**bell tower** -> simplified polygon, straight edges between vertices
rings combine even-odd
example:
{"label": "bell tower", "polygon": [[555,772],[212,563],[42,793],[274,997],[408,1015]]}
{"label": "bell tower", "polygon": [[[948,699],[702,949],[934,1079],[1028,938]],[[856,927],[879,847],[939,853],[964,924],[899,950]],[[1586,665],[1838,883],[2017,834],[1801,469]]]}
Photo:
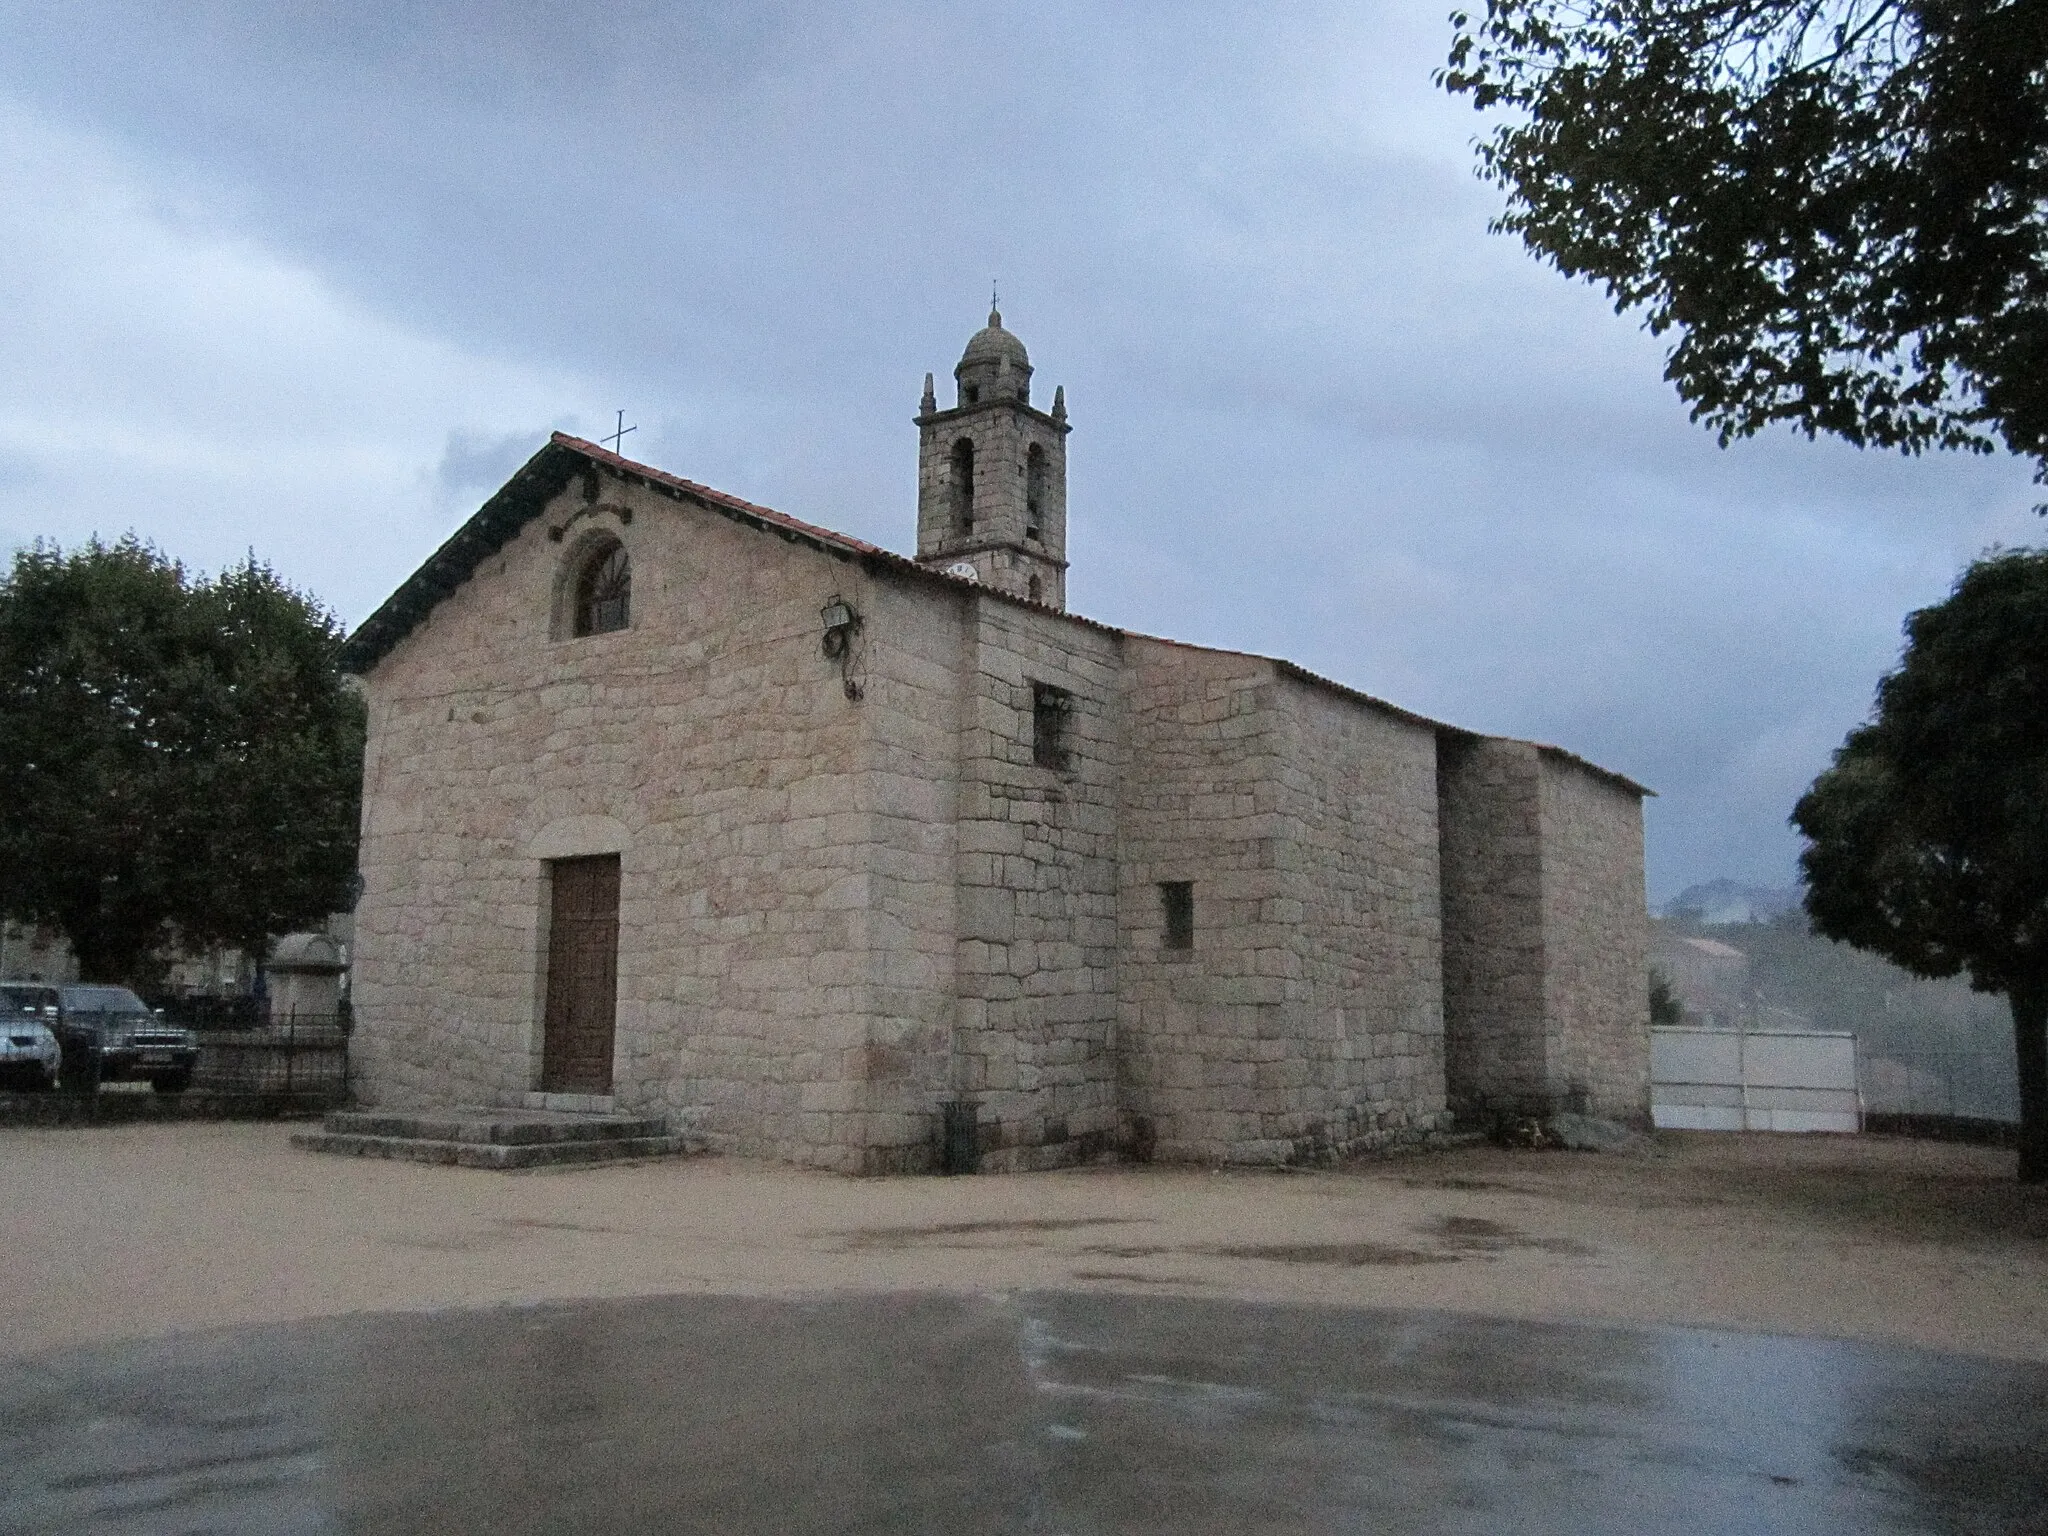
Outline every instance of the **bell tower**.
{"label": "bell tower", "polygon": [[1069,431],[1063,390],[1056,390],[1050,414],[1030,404],[1031,367],[1023,343],[1003,327],[1000,314],[992,308],[987,326],[971,337],[956,369],[956,404],[941,411],[928,373],[920,408],[918,562],[940,570],[971,564],[979,582],[1064,612],[1066,508],[1065,440]]}

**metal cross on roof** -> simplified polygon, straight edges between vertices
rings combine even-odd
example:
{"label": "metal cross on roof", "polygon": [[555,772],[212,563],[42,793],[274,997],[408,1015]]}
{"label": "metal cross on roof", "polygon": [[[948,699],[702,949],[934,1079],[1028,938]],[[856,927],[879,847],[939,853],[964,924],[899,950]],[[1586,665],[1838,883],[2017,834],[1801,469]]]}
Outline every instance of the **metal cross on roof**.
{"label": "metal cross on roof", "polygon": [[609,443],[615,453],[619,452],[624,436],[632,431],[637,430],[637,426],[626,426],[623,422],[623,410],[616,411],[617,429],[614,433],[600,439],[600,442]]}

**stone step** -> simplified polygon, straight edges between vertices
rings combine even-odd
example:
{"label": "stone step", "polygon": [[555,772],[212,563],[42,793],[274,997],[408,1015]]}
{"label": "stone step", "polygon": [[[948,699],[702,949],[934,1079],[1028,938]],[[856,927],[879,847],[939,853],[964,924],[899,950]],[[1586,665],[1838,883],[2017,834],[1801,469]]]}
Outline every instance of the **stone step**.
{"label": "stone step", "polygon": [[591,1114],[508,1109],[469,1108],[431,1111],[338,1111],[325,1116],[323,1129],[334,1134],[460,1143],[517,1146],[631,1140],[662,1136],[668,1131],[665,1119],[659,1115]]}
{"label": "stone step", "polygon": [[508,1143],[325,1130],[294,1133],[291,1143],[301,1149],[344,1155],[414,1161],[431,1164],[496,1169],[518,1169],[682,1156],[702,1149],[693,1137],[669,1134]]}

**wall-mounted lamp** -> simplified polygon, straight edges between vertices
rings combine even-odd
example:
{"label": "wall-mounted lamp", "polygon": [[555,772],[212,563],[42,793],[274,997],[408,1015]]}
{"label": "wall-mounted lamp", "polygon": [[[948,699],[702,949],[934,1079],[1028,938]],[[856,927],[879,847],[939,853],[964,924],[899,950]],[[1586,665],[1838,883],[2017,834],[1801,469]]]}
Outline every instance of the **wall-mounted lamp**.
{"label": "wall-mounted lamp", "polygon": [[840,662],[844,692],[848,700],[857,700],[863,695],[861,685],[852,677],[853,641],[861,626],[861,616],[836,593],[819,611],[823,626],[822,649],[825,657]]}
{"label": "wall-mounted lamp", "polygon": [[852,633],[860,623],[859,616],[841,597],[834,595],[819,611],[824,626],[823,651],[826,657],[836,660],[846,652]]}

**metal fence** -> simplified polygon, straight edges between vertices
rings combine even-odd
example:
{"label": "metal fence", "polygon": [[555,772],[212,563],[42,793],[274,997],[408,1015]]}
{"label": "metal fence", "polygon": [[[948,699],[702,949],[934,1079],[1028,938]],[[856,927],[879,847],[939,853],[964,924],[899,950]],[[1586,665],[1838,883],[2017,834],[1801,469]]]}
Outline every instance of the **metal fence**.
{"label": "metal fence", "polygon": [[1856,1037],[1850,1033],[1807,1030],[1741,1031],[1655,1025],[1651,1030],[1653,1122],[1662,1129],[1856,1132],[1861,1124]]}
{"label": "metal fence", "polygon": [[268,1024],[268,1010],[264,999],[253,995],[173,995],[147,998],[162,1016],[171,1022],[202,1032],[254,1029]]}
{"label": "metal fence", "polygon": [[199,1052],[191,1088],[194,1093],[301,1100],[310,1103],[340,1104],[347,1098],[349,1027],[345,1016],[300,1016],[251,1028],[198,1030]]}
{"label": "metal fence", "polygon": [[1866,1050],[1863,1062],[1863,1090],[1866,1107],[1873,1113],[2016,1123],[2019,1117],[2016,1059],[2009,1029],[2003,1038],[1987,1043],[1937,1034],[1889,1039]]}
{"label": "metal fence", "polygon": [[349,1033],[347,1017],[300,1017],[251,1028],[195,1031],[198,1048],[192,1079],[180,1091],[166,1091],[143,1081],[105,1081],[87,1072],[72,1072],[59,1092],[0,1093],[0,1126],[94,1125],[148,1120],[265,1118],[315,1114],[346,1105],[349,1097]]}

